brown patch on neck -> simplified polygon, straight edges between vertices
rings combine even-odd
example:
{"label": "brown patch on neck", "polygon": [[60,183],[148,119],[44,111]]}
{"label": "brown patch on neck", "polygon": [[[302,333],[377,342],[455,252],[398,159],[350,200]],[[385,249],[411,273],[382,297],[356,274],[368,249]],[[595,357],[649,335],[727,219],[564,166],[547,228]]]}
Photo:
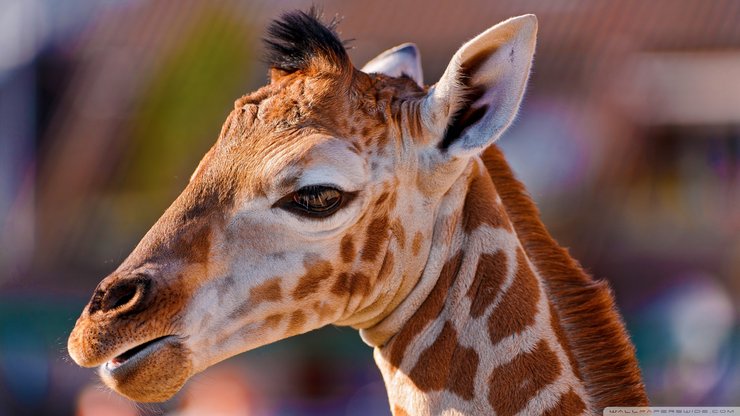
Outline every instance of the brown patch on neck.
{"label": "brown patch on neck", "polygon": [[543,388],[555,381],[562,371],[557,357],[544,340],[540,340],[532,351],[519,354],[511,361],[494,369],[489,378],[490,387],[489,394],[489,401],[498,416],[509,416],[514,415],[521,411],[532,398]]}
{"label": "brown patch on neck", "polygon": [[506,256],[503,251],[498,251],[492,254],[481,254],[479,260],[474,278],[467,295],[471,300],[470,314],[472,318],[477,318],[483,315],[487,308],[491,305],[505,280],[507,271],[507,265]]}
{"label": "brown patch on neck", "polygon": [[500,303],[493,311],[488,318],[489,334],[491,341],[494,345],[506,337],[521,332],[535,322],[535,315],[537,311],[537,304],[540,298],[539,284],[531,269],[527,263],[523,251],[517,249],[516,270],[513,281],[503,297]]}
{"label": "brown patch on neck", "polygon": [[479,362],[479,356],[473,348],[463,346],[458,343],[457,334],[451,323],[447,321],[434,343],[422,352],[417,362],[409,374],[410,379],[415,383],[418,388],[425,392],[446,389],[451,391],[467,401],[474,397],[474,384]]}
{"label": "brown patch on neck", "polygon": [[427,325],[431,321],[439,316],[444,306],[449,289],[457,277],[462,260],[462,252],[458,252],[446,262],[434,287],[428,296],[419,308],[393,338],[390,344],[390,353],[389,362],[398,369],[404,356],[408,346]]}
{"label": "brown patch on neck", "polygon": [[508,220],[506,214],[500,205],[496,201],[496,189],[489,175],[483,173],[479,173],[476,166],[464,203],[464,228],[466,233],[469,234],[483,224],[487,224],[494,228],[504,228],[511,231],[511,225]]}
{"label": "brown patch on neck", "polygon": [[556,405],[542,414],[542,416],[581,415],[586,408],[586,406],[582,399],[577,395],[573,389],[571,389],[562,395]]}
{"label": "brown patch on neck", "polygon": [[609,406],[645,406],[649,404],[632,344],[616,309],[614,300],[606,282],[594,282],[568,253],[555,242],[541,222],[537,208],[527,195],[523,185],[515,179],[500,150],[495,146],[490,146],[483,155],[483,160],[500,196],[528,257],[533,263],[541,275],[550,300],[563,327],[567,341],[563,348],[572,351],[587,392],[596,411]]}

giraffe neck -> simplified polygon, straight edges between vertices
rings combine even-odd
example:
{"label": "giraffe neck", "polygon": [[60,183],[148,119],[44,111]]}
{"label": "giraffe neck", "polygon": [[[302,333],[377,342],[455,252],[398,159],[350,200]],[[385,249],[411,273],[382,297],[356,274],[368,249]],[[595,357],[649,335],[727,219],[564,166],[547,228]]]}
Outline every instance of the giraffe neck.
{"label": "giraffe neck", "polygon": [[[561,414],[580,414],[587,410],[589,401],[546,289],[533,264],[529,261],[489,176],[480,160],[476,159],[447,196],[450,206],[457,204],[458,209],[445,212],[444,203],[437,222],[430,257],[420,282],[409,296],[418,306],[397,332],[381,347],[375,348],[375,358],[383,374],[394,414],[440,414],[454,410],[466,414],[543,414],[548,410]],[[428,289],[427,273],[434,273],[433,285]],[[365,329],[362,336],[367,339],[376,334]]]}
{"label": "giraffe neck", "polygon": [[496,147],[492,145],[483,155],[482,161],[476,158],[448,193],[439,209],[427,265],[418,283],[397,309],[374,327],[361,330],[362,338],[376,346],[374,356],[385,381],[394,414],[474,414],[521,415],[597,414],[606,406],[645,406],[649,404],[632,346],[606,283],[593,281],[551,237],[541,222],[536,208]]}

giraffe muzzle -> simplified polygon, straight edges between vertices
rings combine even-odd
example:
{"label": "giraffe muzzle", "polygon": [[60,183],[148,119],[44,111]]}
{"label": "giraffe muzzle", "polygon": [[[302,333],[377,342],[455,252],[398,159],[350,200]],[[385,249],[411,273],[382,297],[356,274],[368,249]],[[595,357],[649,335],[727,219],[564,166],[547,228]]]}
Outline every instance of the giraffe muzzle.
{"label": "giraffe muzzle", "polygon": [[140,272],[141,266],[123,268],[132,272],[117,272],[102,280],[94,292],[92,298],[75,325],[68,342],[68,349],[71,357],[77,364],[86,367],[99,367],[99,374],[106,385],[123,395],[140,402],[154,402],[166,400],[177,392],[184,382],[193,374],[192,353],[186,344],[188,337],[182,326],[182,314],[189,298],[183,295],[186,290],[181,268],[166,271],[159,267],[149,265],[148,271]]}

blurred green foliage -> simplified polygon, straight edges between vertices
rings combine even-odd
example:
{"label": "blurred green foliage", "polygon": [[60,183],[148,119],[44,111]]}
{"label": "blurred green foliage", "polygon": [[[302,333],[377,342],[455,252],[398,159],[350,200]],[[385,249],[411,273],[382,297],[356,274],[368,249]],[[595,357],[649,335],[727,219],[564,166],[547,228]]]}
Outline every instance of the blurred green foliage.
{"label": "blurred green foliage", "polygon": [[141,206],[137,198],[131,201],[132,207],[124,202],[121,206],[122,211],[133,210],[147,216],[160,213],[180,191],[200,158],[215,140],[222,124],[232,107],[233,101],[244,93],[253,60],[251,51],[244,47],[250,43],[244,41],[252,38],[247,27],[222,10],[213,10],[200,16],[200,21],[193,25],[188,34],[164,61],[141,94],[141,101],[135,104],[129,153],[125,156],[120,178],[123,190],[137,193],[148,202]]}

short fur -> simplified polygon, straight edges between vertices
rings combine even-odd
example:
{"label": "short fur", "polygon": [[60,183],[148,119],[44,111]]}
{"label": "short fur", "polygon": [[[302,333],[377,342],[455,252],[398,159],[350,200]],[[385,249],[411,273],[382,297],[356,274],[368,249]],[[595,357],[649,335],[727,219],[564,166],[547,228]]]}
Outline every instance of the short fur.
{"label": "short fur", "polygon": [[541,221],[538,210],[527,194],[523,185],[514,176],[501,151],[495,145],[490,147],[483,153],[483,160],[528,256],[544,278],[544,283],[566,333],[567,340],[576,357],[584,384],[596,410],[611,406],[649,406],[633,346],[630,343],[628,334],[618,314],[608,284],[604,281],[594,281],[566,251],[555,242]]}

